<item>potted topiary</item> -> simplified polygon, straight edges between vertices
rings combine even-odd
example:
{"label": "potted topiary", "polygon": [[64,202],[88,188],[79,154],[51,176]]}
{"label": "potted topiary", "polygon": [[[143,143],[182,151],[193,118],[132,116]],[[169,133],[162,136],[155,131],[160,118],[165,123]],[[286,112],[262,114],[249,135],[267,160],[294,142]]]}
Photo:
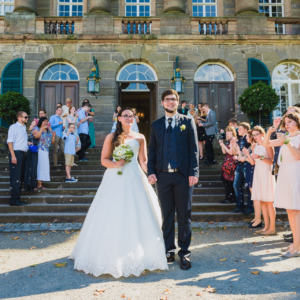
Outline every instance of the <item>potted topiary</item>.
{"label": "potted topiary", "polygon": [[247,88],[239,98],[239,105],[242,112],[247,114],[249,117],[253,117],[259,114],[259,125],[261,125],[261,116],[269,114],[275,110],[279,103],[279,97],[276,93],[275,89],[261,82],[259,82]]}
{"label": "potted topiary", "polygon": [[11,120],[14,124],[16,121],[16,116],[17,112],[21,111],[25,111],[28,114],[30,114],[30,105],[29,100],[20,93],[16,92],[8,92],[0,96],[0,118],[7,120]]}

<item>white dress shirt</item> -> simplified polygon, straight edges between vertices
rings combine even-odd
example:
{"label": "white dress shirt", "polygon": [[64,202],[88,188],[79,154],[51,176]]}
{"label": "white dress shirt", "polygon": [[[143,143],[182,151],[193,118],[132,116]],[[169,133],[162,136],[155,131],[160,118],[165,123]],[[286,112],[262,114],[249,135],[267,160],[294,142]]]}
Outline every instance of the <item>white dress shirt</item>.
{"label": "white dress shirt", "polygon": [[13,143],[13,147],[14,151],[18,151],[16,150],[27,152],[28,148],[28,138],[26,130],[26,126],[21,124],[22,123],[17,122],[9,127],[7,143]]}
{"label": "white dress shirt", "polygon": [[[175,123],[175,121],[176,113],[172,118],[171,116],[172,120],[171,125],[173,129],[174,129],[176,121]],[[169,124],[168,119],[171,118],[165,115],[165,120],[166,130],[168,128]]]}

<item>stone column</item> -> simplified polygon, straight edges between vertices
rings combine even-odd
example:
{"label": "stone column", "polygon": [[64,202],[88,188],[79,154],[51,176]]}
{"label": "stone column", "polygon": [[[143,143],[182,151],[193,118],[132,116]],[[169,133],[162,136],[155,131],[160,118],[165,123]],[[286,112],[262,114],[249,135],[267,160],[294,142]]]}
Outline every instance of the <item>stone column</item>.
{"label": "stone column", "polygon": [[14,8],[14,12],[19,12],[32,13],[37,14],[37,0],[15,0]]}
{"label": "stone column", "polygon": [[259,0],[236,0],[236,15],[245,14],[257,14],[259,9]]}
{"label": "stone column", "polygon": [[185,13],[186,11],[186,1],[184,0],[164,0],[164,13],[176,13],[180,12],[181,13]]}
{"label": "stone column", "polygon": [[110,13],[110,0],[90,0],[89,13]]}

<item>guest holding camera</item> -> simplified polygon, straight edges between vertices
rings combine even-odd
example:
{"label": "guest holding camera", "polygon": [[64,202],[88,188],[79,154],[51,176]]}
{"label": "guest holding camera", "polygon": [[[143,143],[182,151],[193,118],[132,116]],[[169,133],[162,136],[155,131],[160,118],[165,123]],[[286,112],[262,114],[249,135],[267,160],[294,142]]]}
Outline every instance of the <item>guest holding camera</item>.
{"label": "guest holding camera", "polygon": [[50,171],[49,152],[50,144],[54,144],[56,136],[56,132],[51,130],[51,127],[48,127],[48,120],[46,117],[42,117],[39,121],[37,126],[33,130],[33,134],[34,138],[39,139],[38,148],[38,156],[37,177],[38,184],[37,185],[37,189],[47,189],[41,185],[43,181],[50,181]]}

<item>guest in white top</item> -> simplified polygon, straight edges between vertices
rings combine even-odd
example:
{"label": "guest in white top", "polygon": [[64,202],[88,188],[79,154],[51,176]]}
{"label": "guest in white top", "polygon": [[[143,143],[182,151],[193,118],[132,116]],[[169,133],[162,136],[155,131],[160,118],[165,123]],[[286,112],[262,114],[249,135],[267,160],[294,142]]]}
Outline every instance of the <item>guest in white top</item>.
{"label": "guest in white top", "polygon": [[16,116],[18,120],[18,122],[10,126],[8,133],[8,137],[7,142],[10,153],[9,157],[10,175],[10,191],[11,195],[10,204],[12,206],[17,206],[26,205],[26,203],[20,201],[21,188],[24,177],[24,171],[26,154],[28,149],[28,138],[26,130],[26,125],[28,121],[28,117],[27,113],[23,111],[19,111]]}
{"label": "guest in white top", "polygon": [[67,98],[66,103],[66,105],[63,105],[62,108],[63,109],[62,116],[61,116],[63,120],[63,126],[65,127],[64,131],[67,130],[65,131],[69,130],[66,128],[66,124],[67,118],[69,114],[69,110],[72,106],[72,100],[69,98]]}

